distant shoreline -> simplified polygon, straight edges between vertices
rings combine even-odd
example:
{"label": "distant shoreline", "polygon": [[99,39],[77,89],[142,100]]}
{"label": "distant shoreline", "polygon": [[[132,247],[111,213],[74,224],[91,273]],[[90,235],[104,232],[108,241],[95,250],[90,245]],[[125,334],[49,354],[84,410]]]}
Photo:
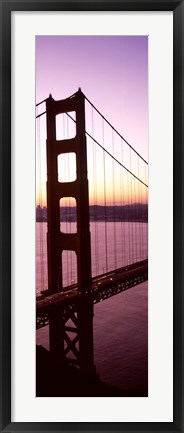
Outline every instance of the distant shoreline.
{"label": "distant shoreline", "polygon": [[[120,206],[119,205],[115,206],[109,206],[93,205],[89,206],[89,216],[91,222],[95,221],[108,222],[148,222],[148,205],[144,204],[136,203],[136,204]],[[60,222],[76,222],[76,207],[60,207]],[[47,222],[47,208],[38,206],[36,208],[36,222]]]}

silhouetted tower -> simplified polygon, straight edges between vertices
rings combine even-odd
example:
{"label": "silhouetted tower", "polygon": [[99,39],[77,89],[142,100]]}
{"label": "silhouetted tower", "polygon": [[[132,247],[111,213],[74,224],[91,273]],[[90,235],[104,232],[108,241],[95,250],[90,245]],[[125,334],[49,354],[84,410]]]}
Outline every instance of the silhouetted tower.
{"label": "silhouetted tower", "polygon": [[[84,96],[80,89],[73,96],[65,100],[55,101],[50,95],[46,102],[47,120],[47,194],[48,228],[47,240],[48,246],[48,283],[49,295],[54,294],[63,290],[62,283],[62,252],[65,250],[75,251],[77,258],[77,284],[79,296],[75,300],[68,302],[60,311],[58,308],[50,314],[50,349],[52,356],[62,364],[75,364],[80,368],[82,372],[88,376],[92,375],[95,371],[93,355],[93,303],[90,295],[91,291],[91,254],[89,220],[89,204],[87,170],[86,138],[85,133],[85,107]],[[64,197],[72,197],[76,199],[77,215],[77,233],[62,233],[60,230],[60,199]],[[70,112],[76,112],[76,134],[74,138],[62,140],[56,140],[56,116],[61,113],[67,113]],[[58,182],[58,155],[72,152],[76,153],[76,180],[72,182]]]}

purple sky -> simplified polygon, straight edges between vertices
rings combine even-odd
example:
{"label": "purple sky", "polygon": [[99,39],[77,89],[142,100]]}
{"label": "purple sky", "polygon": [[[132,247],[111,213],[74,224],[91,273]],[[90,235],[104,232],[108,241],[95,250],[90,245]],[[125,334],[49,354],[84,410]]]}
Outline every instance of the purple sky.
{"label": "purple sky", "polygon": [[148,157],[148,38],[145,36],[36,36],[36,102],[45,99],[51,93],[54,99],[63,99],[74,93],[81,87],[82,91],[113,125],[132,145],[147,161]]}

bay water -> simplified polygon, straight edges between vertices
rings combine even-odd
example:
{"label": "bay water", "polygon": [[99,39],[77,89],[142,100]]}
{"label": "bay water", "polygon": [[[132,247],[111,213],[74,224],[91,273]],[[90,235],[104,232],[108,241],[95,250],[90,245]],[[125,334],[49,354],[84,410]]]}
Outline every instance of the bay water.
{"label": "bay water", "polygon": [[[125,395],[140,393],[147,388],[148,362],[148,282],[144,282],[128,290],[95,305],[93,325],[94,333],[94,356],[96,368],[101,380],[110,385],[125,391]],[[102,222],[90,223],[91,238],[92,272],[93,276],[98,275],[110,270],[138,261],[147,257],[148,245],[148,223],[125,222],[107,223]],[[36,223],[36,240],[37,244],[36,257],[36,287],[37,295],[43,289],[47,289],[47,252],[46,239],[47,223]],[[68,253],[63,258],[63,286],[76,282],[76,261],[75,254]],[[48,326],[37,331],[37,342],[49,350],[48,335]],[[66,231],[76,231],[76,223],[64,223]]]}

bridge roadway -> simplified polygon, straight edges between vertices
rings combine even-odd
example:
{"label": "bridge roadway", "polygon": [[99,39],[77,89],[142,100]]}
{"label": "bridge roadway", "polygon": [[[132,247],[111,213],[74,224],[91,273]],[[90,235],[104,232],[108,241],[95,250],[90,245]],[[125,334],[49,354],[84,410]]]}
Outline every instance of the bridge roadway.
{"label": "bridge roadway", "polygon": [[[91,296],[94,304],[102,301],[143,282],[148,279],[148,260],[146,259],[106,273],[92,278],[92,287],[90,292],[86,292],[86,296]],[[64,307],[75,302],[82,296],[80,292],[78,292],[77,285],[75,284],[65,287],[63,291],[49,296],[47,290],[36,298],[36,327],[38,329],[49,324],[49,311],[59,307]]]}

